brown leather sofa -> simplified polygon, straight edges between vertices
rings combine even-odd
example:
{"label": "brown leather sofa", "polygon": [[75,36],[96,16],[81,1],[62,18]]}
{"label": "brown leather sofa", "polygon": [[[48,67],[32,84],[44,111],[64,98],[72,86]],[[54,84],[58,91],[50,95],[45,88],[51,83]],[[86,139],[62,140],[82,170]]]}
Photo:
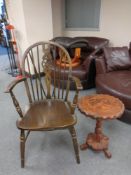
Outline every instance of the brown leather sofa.
{"label": "brown leather sofa", "polygon": [[[77,67],[72,67],[72,74],[80,79],[84,89],[86,89],[91,88],[95,86],[95,76],[96,74],[95,63],[94,59],[96,55],[100,55],[102,52],[102,48],[108,45],[109,41],[108,39],[96,37],[56,37],[51,40],[60,44],[64,47],[65,47],[72,59],[74,56],[74,52],[75,48],[81,48],[81,54],[80,61],[80,65],[76,66]],[[72,82],[71,85],[71,89],[75,89],[74,84],[74,82]],[[65,83],[66,85],[66,80]]]}
{"label": "brown leather sofa", "polygon": [[130,123],[131,125],[131,43],[129,51],[127,47],[112,47],[104,48],[104,55],[96,59],[96,87],[97,93],[100,93],[109,94],[119,98],[121,100],[122,100],[125,106],[125,112],[123,116],[119,119],[127,123]]}

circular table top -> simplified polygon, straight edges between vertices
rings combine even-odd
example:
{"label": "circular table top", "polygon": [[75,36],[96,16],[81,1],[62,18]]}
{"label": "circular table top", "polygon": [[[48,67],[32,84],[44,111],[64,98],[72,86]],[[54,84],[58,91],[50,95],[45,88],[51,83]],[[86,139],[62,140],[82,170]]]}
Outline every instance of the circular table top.
{"label": "circular table top", "polygon": [[78,107],[80,110],[80,111],[93,118],[98,119],[112,119],[120,117],[123,113],[125,108],[123,103],[117,98],[109,95],[101,94],[96,94],[94,95],[84,96],[79,99],[78,102]]}

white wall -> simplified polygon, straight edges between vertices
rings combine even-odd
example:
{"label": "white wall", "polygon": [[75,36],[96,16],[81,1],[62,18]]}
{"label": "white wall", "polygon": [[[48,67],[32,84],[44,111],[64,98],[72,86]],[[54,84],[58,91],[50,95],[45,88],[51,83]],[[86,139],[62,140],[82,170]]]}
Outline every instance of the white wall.
{"label": "white wall", "polygon": [[61,0],[52,0],[52,11],[53,25],[53,37],[60,36],[64,35],[63,34],[63,19],[62,14],[63,10],[62,6],[63,7],[61,3],[63,1]]}
{"label": "white wall", "polygon": [[[6,0],[7,9],[9,17],[9,20],[10,24],[14,25],[16,33],[16,39],[19,46],[19,53],[20,61],[24,52],[28,46],[36,42],[41,41],[46,41],[51,39],[52,37],[53,39],[53,32],[52,13],[51,0]],[[33,68],[32,66],[31,73],[33,73]]]}
{"label": "white wall", "polygon": [[25,19],[25,23],[27,32],[27,36],[29,44],[31,44],[35,42],[45,40],[45,41],[51,39],[53,36],[53,32],[52,15],[51,0],[23,0],[23,6]]}
{"label": "white wall", "polygon": [[67,36],[95,36],[108,38],[113,46],[118,46],[129,45],[129,41],[131,41],[131,0],[101,0],[101,12],[100,27],[100,31],[64,31],[64,35]]}
{"label": "white wall", "polygon": [[62,35],[69,36],[96,36],[108,38],[112,44],[112,45],[117,46],[128,45],[131,40],[131,0],[101,0],[101,12],[100,27],[100,31],[64,31],[62,24],[63,20],[62,19],[62,12],[63,10],[61,4],[62,0],[6,0],[8,13],[9,15],[10,21],[15,27],[17,41],[21,54],[27,47],[27,46],[34,42],[41,40],[48,40],[53,37]]}
{"label": "white wall", "polygon": [[26,32],[25,20],[24,15],[22,0],[6,0],[6,4],[9,17],[9,21],[11,25],[12,24],[15,28],[14,32],[17,40],[17,43],[19,51],[20,57],[26,48],[28,44],[28,42]]}
{"label": "white wall", "polygon": [[9,21],[15,28],[16,39],[19,46],[20,54],[21,55],[29,45],[35,42],[44,40],[48,40],[52,38],[53,36],[53,32],[52,15],[51,0],[6,0],[7,9],[9,17]]}

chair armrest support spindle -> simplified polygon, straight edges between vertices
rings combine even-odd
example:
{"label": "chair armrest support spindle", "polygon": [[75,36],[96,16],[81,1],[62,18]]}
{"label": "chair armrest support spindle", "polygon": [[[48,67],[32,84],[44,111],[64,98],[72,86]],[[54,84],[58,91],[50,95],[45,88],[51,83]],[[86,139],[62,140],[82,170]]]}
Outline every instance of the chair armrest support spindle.
{"label": "chair armrest support spindle", "polygon": [[71,105],[71,109],[72,113],[73,114],[77,105],[78,99],[79,91],[83,89],[82,85],[79,79],[79,78],[73,76],[72,79],[75,83],[76,85],[76,91],[74,96],[73,101]]}

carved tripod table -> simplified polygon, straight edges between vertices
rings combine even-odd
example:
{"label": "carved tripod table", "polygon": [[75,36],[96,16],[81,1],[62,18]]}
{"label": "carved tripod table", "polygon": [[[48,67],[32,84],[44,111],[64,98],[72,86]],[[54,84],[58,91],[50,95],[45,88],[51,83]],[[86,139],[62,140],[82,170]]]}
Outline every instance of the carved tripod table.
{"label": "carved tripod table", "polygon": [[109,95],[99,94],[94,94],[96,95],[85,96],[81,97],[78,102],[78,108],[79,108],[81,112],[94,119],[96,119],[96,123],[95,132],[93,133],[88,134],[87,138],[85,143],[80,146],[81,150],[84,150],[88,148],[89,147],[95,150],[96,151],[103,151],[105,155],[107,158],[111,158],[111,154],[108,150],[109,140],[109,138],[102,133],[102,122],[103,120],[119,118],[123,113],[125,108],[124,105],[119,99]]}

